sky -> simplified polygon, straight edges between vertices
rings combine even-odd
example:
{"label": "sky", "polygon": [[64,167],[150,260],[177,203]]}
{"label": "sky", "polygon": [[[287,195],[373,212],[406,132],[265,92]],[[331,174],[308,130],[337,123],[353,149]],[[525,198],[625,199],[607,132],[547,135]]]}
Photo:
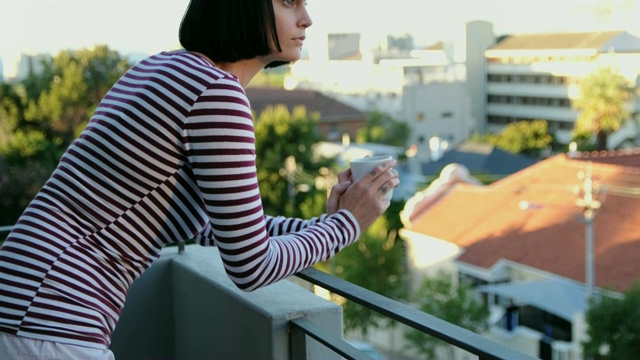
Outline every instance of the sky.
{"label": "sky", "polygon": [[[411,33],[416,45],[429,45],[439,41],[455,41],[463,34],[465,22],[477,20],[493,22],[495,35],[540,32],[601,30],[605,27],[618,29],[623,27],[637,35],[629,25],[640,31],[640,25],[633,25],[633,20],[640,18],[640,5],[635,5],[636,0],[308,0],[308,8],[314,23],[308,31],[308,41],[313,41],[313,37],[332,32],[361,32],[366,39],[377,39],[387,34]],[[179,47],[177,30],[188,0],[3,0],[0,4],[0,56],[3,61],[5,77],[10,74],[21,53],[56,53],[61,50],[86,48],[98,44],[104,44],[124,54],[137,53],[150,54]],[[601,11],[611,3],[618,11],[609,16]]]}

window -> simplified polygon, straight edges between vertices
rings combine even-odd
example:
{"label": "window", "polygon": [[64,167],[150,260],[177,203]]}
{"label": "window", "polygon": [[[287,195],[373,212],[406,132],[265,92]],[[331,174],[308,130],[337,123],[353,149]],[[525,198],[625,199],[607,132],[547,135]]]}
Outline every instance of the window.
{"label": "window", "polygon": [[519,325],[524,326],[537,331],[552,339],[557,340],[571,342],[572,340],[572,325],[569,321],[547,312],[532,306],[524,306],[519,309]]}
{"label": "window", "polygon": [[471,275],[459,272],[459,282],[462,284],[468,284],[472,286],[473,287],[475,287],[488,284],[488,281],[481,279]]}
{"label": "window", "polygon": [[328,139],[331,140],[335,140],[339,138],[340,136],[340,134],[338,126],[336,123],[331,123],[330,127],[329,132],[327,135]]}
{"label": "window", "polygon": [[512,80],[512,76],[510,75],[490,74],[488,74],[487,77],[488,82],[497,83],[510,83]]}
{"label": "window", "polygon": [[512,103],[512,97],[508,96],[500,95],[489,95],[487,100],[489,104],[490,103],[503,104],[507,104]]}
{"label": "window", "polygon": [[490,124],[501,125],[505,125],[510,123],[512,118],[500,116],[488,116],[488,123]]}

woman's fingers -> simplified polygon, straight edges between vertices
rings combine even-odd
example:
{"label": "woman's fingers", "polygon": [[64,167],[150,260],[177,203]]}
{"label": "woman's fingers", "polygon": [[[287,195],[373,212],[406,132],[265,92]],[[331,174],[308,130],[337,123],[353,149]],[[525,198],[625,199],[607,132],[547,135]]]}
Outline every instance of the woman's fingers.
{"label": "woman's fingers", "polygon": [[396,170],[392,168],[392,164],[395,165],[395,161],[389,163],[383,163],[378,166],[372,170],[369,174],[365,176],[369,181],[372,187],[381,193],[384,194],[389,191],[389,189],[397,187],[399,184],[398,174]]}
{"label": "woman's fingers", "polygon": [[345,182],[346,181],[350,181],[352,175],[350,167],[349,169],[343,171],[338,174],[338,182],[341,183]]}
{"label": "woman's fingers", "polygon": [[397,172],[391,168],[397,163],[394,159],[391,159],[378,164],[359,180],[365,181],[369,181],[373,182],[381,175],[392,170],[397,177]]}
{"label": "woman's fingers", "polygon": [[351,180],[345,180],[347,181],[340,182],[332,187],[326,204],[327,208],[327,214],[330,215],[334,213],[338,210],[339,202],[341,195],[344,194],[351,184]]}
{"label": "woman's fingers", "polygon": [[356,181],[345,190],[340,199],[336,208],[347,209],[355,216],[359,223],[362,231],[366,230],[390,205],[390,201],[384,198],[391,190],[399,185],[398,173],[393,168],[396,164],[396,160],[390,160],[379,164],[361,178]]}

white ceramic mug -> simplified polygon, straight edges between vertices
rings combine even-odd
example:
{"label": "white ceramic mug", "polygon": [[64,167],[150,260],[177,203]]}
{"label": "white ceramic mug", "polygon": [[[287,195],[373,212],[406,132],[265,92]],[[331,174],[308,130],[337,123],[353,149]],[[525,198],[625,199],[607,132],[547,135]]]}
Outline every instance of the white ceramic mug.
{"label": "white ceramic mug", "polygon": [[[351,160],[350,164],[351,168],[352,176],[354,181],[366,175],[378,164],[392,159],[392,156],[372,156]],[[393,187],[386,190],[384,195],[384,199],[391,200],[393,193]]]}

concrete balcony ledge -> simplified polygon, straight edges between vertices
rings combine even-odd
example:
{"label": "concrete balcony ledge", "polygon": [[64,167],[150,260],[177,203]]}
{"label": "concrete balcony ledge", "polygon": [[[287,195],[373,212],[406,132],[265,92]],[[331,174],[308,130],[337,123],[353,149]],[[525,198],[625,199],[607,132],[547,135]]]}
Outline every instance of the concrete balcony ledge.
{"label": "concrete balcony ledge", "polygon": [[[342,338],[342,308],[319,297],[291,281],[282,281],[250,293],[239,290],[226,275],[216,248],[188,245],[184,254],[178,254],[178,247],[165,248],[160,258],[135,282],[130,290],[122,316],[113,335],[111,348],[117,360],[137,359],[290,359],[291,341],[289,320],[303,318],[338,338]],[[333,351],[314,341],[306,341],[306,359],[340,359]]]}

